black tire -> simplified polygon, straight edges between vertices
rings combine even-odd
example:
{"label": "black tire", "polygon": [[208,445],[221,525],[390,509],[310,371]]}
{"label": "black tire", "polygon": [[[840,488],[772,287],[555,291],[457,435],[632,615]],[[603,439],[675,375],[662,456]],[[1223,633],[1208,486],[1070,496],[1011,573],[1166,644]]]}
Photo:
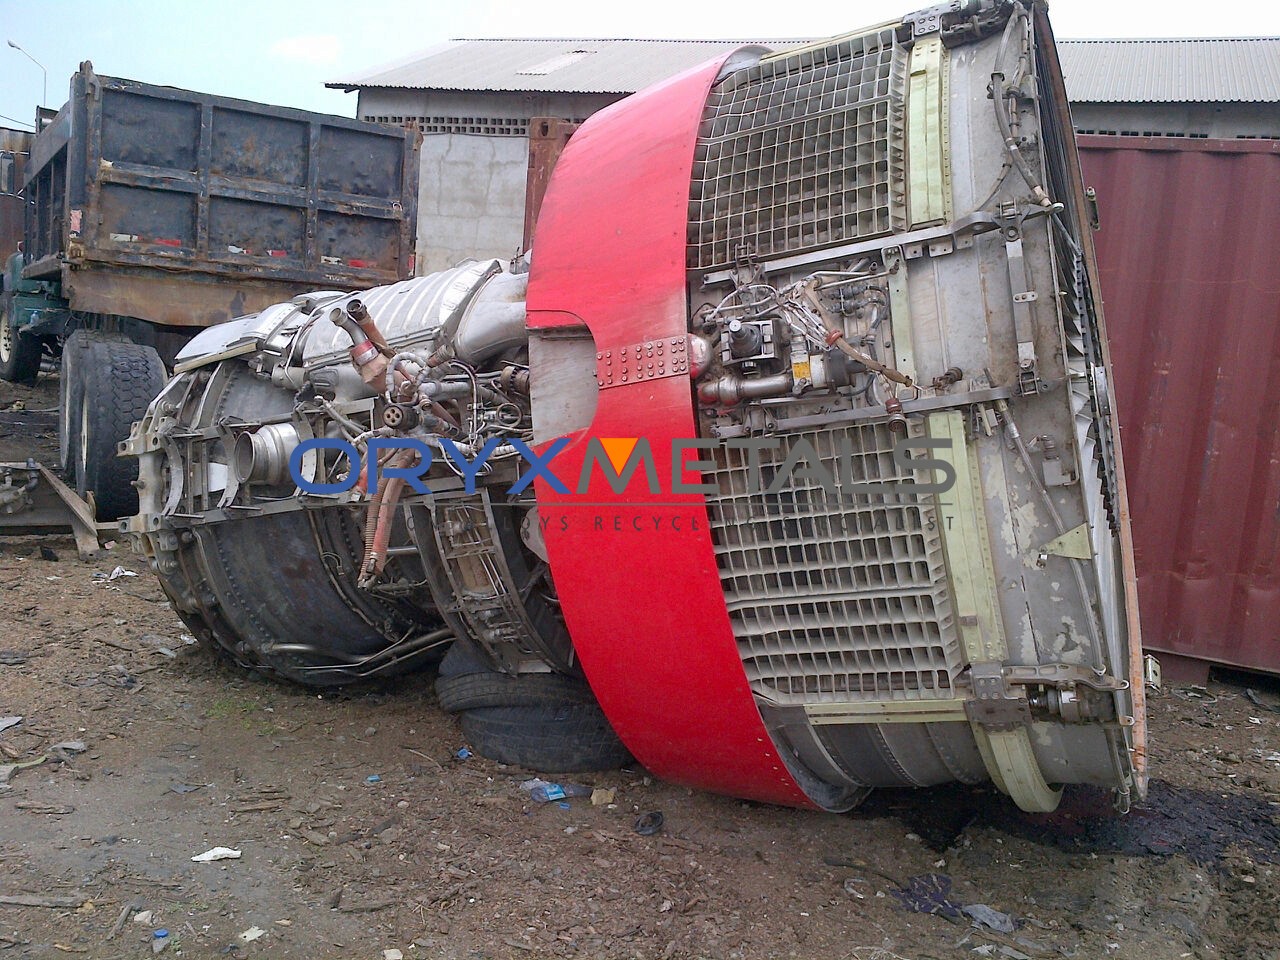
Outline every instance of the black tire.
{"label": "black tire", "polygon": [[13,383],[30,386],[35,384],[40,368],[43,345],[41,339],[23,334],[12,325],[10,314],[13,297],[12,293],[4,295],[0,307],[0,378]]}
{"label": "black tire", "polygon": [[76,478],[73,453],[79,445],[79,432],[83,411],[85,356],[92,343],[115,341],[127,341],[123,334],[89,330],[75,330],[65,341],[62,347],[59,378],[59,463],[62,474],[74,484]]}
{"label": "black tire", "polygon": [[507,707],[552,707],[564,705],[595,704],[595,698],[585,681],[564,675],[548,673],[526,674],[516,677],[494,672],[475,672],[454,676],[439,675],[435,687],[440,709],[454,713],[483,708]]}
{"label": "black tire", "polygon": [[473,749],[485,758],[545,773],[580,773],[617,769],[633,760],[596,703],[552,706],[491,707],[468,710],[461,718],[462,733]]}
{"label": "black tire", "polygon": [[138,463],[135,458],[118,457],[118,444],[128,437],[132,424],[144,416],[151,401],[163,388],[166,376],[162,361],[154,349],[127,341],[90,339],[84,354],[80,379],[84,384],[78,442],[72,450],[77,493],[83,498],[93,492],[99,521],[112,521],[138,512],[138,495],[133,483],[137,478]]}
{"label": "black tire", "polygon": [[445,678],[471,674],[495,672],[494,665],[473,641],[464,638],[464,634],[458,634],[459,637],[449,648],[439,666],[439,678]]}

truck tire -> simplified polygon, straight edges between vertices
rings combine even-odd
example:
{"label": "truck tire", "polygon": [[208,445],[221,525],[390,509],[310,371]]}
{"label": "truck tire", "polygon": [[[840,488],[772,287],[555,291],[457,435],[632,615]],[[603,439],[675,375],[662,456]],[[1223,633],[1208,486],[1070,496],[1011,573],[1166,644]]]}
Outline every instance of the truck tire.
{"label": "truck tire", "polygon": [[524,674],[518,677],[492,672],[483,672],[452,676],[438,676],[435,688],[440,707],[447,712],[461,712],[478,708],[527,706],[538,707],[595,703],[594,696],[585,681],[555,673]]}
{"label": "truck tire", "polygon": [[42,342],[37,338],[22,334],[12,324],[10,314],[13,294],[4,294],[0,313],[0,379],[23,385],[34,385],[38,376],[43,348]]}
{"label": "truck tire", "polygon": [[632,761],[631,756],[615,733],[598,705],[578,703],[555,706],[522,706],[478,708],[466,711],[461,718],[462,733],[475,752],[494,761],[516,765],[543,773],[580,773],[615,769]]}
{"label": "truck tire", "polygon": [[97,518],[101,521],[112,521],[138,512],[138,495],[133,483],[137,478],[138,460],[118,457],[118,444],[128,437],[132,424],[144,416],[150,403],[163,387],[166,379],[163,363],[155,350],[124,339],[99,338],[90,336],[82,354],[78,380],[82,385],[78,434],[71,452],[74,462],[76,491],[82,497],[94,493]]}
{"label": "truck tire", "polygon": [[85,355],[91,343],[113,341],[128,341],[124,334],[82,329],[73,332],[64,342],[61,353],[60,369],[59,430],[59,466],[63,476],[75,483],[75,468],[73,452],[78,447],[84,390]]}

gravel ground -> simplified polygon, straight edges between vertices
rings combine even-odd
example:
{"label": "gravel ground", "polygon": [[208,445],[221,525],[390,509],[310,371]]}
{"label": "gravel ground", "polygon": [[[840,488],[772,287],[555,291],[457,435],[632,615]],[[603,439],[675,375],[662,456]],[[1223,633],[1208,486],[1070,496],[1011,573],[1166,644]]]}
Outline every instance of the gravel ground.
{"label": "gravel ground", "polygon": [[[188,638],[142,561],[119,544],[89,563],[78,560],[71,538],[0,538],[0,715],[24,718],[0,734],[0,764],[20,764],[0,788],[0,957],[140,957],[152,955],[155,930],[168,930],[167,954],[193,957],[334,958],[433,957],[790,957],[871,960],[977,957],[1280,958],[1280,687],[1261,677],[1216,678],[1207,688],[1169,689],[1151,699],[1152,789],[1148,803],[1122,819],[1111,816],[1105,797],[1077,789],[1051,818],[1025,815],[990,790],[965,788],[879,793],[851,815],[821,815],[752,804],[661,783],[639,767],[575,780],[602,791],[596,798],[537,805],[520,786],[532,773],[468,756],[456,721],[436,708],[430,674],[322,695],[245,675]],[[56,400],[56,380],[30,390],[0,383],[0,461],[57,455],[49,409]],[[1014,928],[1002,933],[948,908],[976,905],[1009,915]],[[663,832],[643,837],[633,830],[638,815],[661,810]],[[191,858],[217,845],[241,850],[241,858],[197,864]],[[908,909],[932,897],[945,902],[933,915]],[[138,575],[105,579],[118,566]]]}

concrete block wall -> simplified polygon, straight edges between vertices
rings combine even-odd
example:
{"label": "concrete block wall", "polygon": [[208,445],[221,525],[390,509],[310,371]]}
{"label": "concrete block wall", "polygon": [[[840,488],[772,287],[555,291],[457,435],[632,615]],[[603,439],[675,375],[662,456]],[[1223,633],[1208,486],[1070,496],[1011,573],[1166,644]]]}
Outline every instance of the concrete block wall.
{"label": "concrete block wall", "polygon": [[528,121],[535,117],[548,116],[580,121],[622,97],[609,94],[537,94],[377,89],[363,89],[359,94],[358,117],[397,125],[414,124],[422,131],[419,179],[417,250],[417,273],[424,274],[450,268],[465,258],[511,258],[521,249],[528,159]]}

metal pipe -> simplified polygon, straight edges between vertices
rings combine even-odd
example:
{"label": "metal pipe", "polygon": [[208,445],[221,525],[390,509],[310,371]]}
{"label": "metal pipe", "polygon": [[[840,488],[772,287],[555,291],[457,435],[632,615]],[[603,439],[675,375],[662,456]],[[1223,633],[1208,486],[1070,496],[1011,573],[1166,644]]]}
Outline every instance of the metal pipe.
{"label": "metal pipe", "polygon": [[391,357],[393,353],[386,340],[362,301],[353,298],[346,306],[347,313],[359,326],[368,338],[384,356]]}
{"label": "metal pipe", "polygon": [[791,373],[788,371],[761,378],[747,379],[734,375],[726,375],[699,385],[698,394],[700,401],[706,405],[732,406],[744,399],[755,399],[783,395],[791,391],[794,381]]}

